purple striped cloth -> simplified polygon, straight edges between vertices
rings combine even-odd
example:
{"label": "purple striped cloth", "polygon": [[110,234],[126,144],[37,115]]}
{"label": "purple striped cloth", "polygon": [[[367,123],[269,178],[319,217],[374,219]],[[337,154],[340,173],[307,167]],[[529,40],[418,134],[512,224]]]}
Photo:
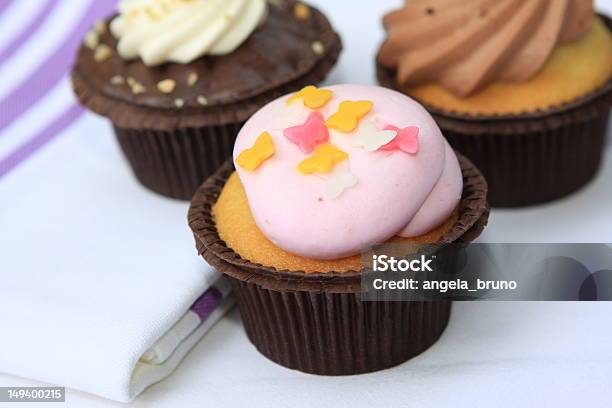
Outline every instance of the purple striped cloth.
{"label": "purple striped cloth", "polygon": [[[90,0],[79,17],[71,20],[75,22],[64,27],[61,44],[45,59],[38,61],[32,72],[0,100],[0,141],[9,134],[6,130],[67,77],[77,51],[85,34],[95,23],[116,9],[116,0]],[[75,101],[62,112],[44,128],[33,135],[29,135],[10,151],[0,156],[0,180],[21,164],[30,158],[44,146],[59,135],[77,119],[83,111]],[[63,4],[70,4],[71,0],[46,0],[40,2],[27,23],[0,51],[0,69],[9,62],[11,57],[28,45],[34,36],[52,16],[54,11]],[[17,2],[2,0],[0,4],[0,17],[10,19],[13,7],[8,7]]]}
{"label": "purple striped cloth", "polygon": [[[7,60],[17,51],[23,46],[45,21],[60,0],[48,0],[42,8],[41,8],[36,15],[22,31],[0,52],[0,65]],[[0,13],[2,13],[2,5],[0,5]],[[9,2],[5,2],[7,6]]]}
{"label": "purple striped cloth", "polygon": [[0,3],[0,15],[4,14],[3,13],[6,9],[11,4],[11,0],[1,0]]}
{"label": "purple striped cloth", "polygon": [[207,319],[210,315],[221,303],[223,299],[223,295],[220,290],[213,286],[209,289],[195,301],[190,310],[197,314],[199,318],[203,321]]}

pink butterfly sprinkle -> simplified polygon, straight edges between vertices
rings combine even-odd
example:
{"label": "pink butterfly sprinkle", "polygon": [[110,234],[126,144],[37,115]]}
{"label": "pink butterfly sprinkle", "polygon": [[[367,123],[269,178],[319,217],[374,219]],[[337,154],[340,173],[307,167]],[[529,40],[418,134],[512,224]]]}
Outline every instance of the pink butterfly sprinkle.
{"label": "pink butterfly sprinkle", "polygon": [[297,145],[304,154],[309,154],[313,152],[316,147],[320,144],[326,143],[329,139],[329,132],[325,124],[323,116],[319,111],[314,111],[308,118],[304,124],[285,129],[283,133],[291,142]]}
{"label": "pink butterfly sprinkle", "polygon": [[388,125],[383,129],[388,130],[396,131],[397,135],[391,142],[379,148],[379,151],[395,151],[400,150],[406,153],[415,154],[419,152],[419,139],[418,141],[419,127],[411,126],[401,129],[392,125]]}

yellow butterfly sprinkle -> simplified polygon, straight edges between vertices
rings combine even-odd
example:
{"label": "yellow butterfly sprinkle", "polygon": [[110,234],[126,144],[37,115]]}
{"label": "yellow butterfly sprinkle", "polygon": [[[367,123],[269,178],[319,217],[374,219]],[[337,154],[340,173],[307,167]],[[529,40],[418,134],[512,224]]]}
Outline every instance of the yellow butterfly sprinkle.
{"label": "yellow butterfly sprinkle", "polygon": [[356,128],[360,119],[370,112],[373,107],[373,103],[370,101],[342,101],[337,112],[327,119],[326,126],[344,133],[350,133]]}
{"label": "yellow butterfly sprinkle", "polygon": [[331,99],[333,95],[333,91],[326,89],[319,89],[316,87],[311,85],[305,87],[299,91],[290,96],[287,101],[287,104],[290,104],[296,100],[302,99],[305,106],[312,109],[317,109],[322,107]]}
{"label": "yellow butterfly sprinkle", "polygon": [[300,172],[304,174],[309,174],[318,173],[323,174],[331,172],[334,166],[339,163],[348,158],[348,154],[329,143],[324,143],[326,144],[319,145],[312,156],[302,161],[297,167]]}
{"label": "yellow butterfly sprinkle", "polygon": [[236,163],[241,167],[247,170],[252,171],[256,170],[262,163],[275,154],[275,147],[271,135],[267,132],[263,132],[257,139],[252,147],[241,152],[236,159]]}

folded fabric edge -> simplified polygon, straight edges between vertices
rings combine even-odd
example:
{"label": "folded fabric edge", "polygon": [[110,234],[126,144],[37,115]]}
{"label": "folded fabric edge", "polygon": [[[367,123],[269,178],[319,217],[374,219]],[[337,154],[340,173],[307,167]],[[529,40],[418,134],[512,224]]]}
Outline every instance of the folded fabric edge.
{"label": "folded fabric edge", "polygon": [[225,277],[221,277],[197,299],[186,313],[158,340],[146,351],[140,359],[140,362],[150,364],[160,364],[166,361],[185,339],[200,326],[201,323],[209,318],[210,314],[222,303],[223,299],[227,298],[231,292],[231,286]]}
{"label": "folded fabric edge", "polygon": [[190,351],[198,342],[225,314],[235,304],[235,299],[233,295],[229,295],[223,299],[220,303],[198,327],[189,334],[168,357],[165,361],[159,364],[150,364],[139,361],[134,368],[131,378],[128,394],[125,399],[119,400],[122,402],[130,402],[133,400],[147,388],[169,376],[178,366]]}

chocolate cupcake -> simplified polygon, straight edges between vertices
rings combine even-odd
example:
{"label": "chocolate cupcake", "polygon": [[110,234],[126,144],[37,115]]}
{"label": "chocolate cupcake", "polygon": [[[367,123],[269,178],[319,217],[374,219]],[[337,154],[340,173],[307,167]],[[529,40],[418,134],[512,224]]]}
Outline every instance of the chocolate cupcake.
{"label": "chocolate cupcake", "polygon": [[119,15],[99,24],[86,36],[71,75],[75,91],[81,103],[93,111],[110,119],[122,149],[138,180],[147,187],[163,195],[180,199],[190,199],[198,186],[230,156],[236,135],[244,122],[263,105],[288,92],[299,90],[306,85],[322,81],[335,63],[341,49],[340,39],[322,13],[306,4],[290,0],[267,2],[263,0],[159,0],[137,1],[126,0],[119,3]]}
{"label": "chocolate cupcake", "polygon": [[525,0],[471,0],[467,2],[450,0],[428,0],[409,3],[385,16],[384,23],[388,35],[377,56],[378,79],[381,84],[400,91],[419,101],[431,112],[452,146],[470,158],[484,174],[490,185],[490,201],[493,206],[512,207],[541,203],[562,197],[578,189],[594,177],[599,167],[605,143],[606,126],[612,101],[612,41],[609,18],[594,15],[592,0],[529,1]]}
{"label": "chocolate cupcake", "polygon": [[233,162],[229,161],[196,192],[189,213],[189,224],[194,234],[199,253],[209,264],[229,276],[235,290],[248,337],[260,352],[281,365],[315,374],[340,375],[370,372],[399,364],[427,349],[438,339],[449,321],[450,301],[362,301],[360,280],[363,272],[360,254],[365,247],[386,242],[409,244],[413,248],[456,242],[469,242],[479,235],[487,223],[486,181],[467,159],[455,155],[432,118],[421,106],[400,93],[379,87],[340,85],[322,89],[312,87],[274,101],[259,111],[244,125],[237,138]]}

